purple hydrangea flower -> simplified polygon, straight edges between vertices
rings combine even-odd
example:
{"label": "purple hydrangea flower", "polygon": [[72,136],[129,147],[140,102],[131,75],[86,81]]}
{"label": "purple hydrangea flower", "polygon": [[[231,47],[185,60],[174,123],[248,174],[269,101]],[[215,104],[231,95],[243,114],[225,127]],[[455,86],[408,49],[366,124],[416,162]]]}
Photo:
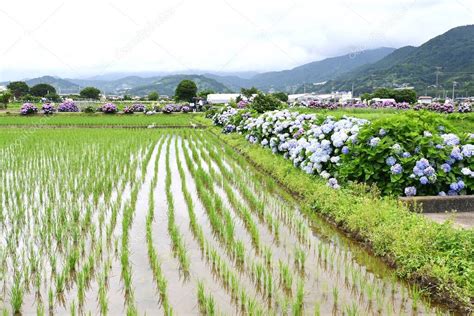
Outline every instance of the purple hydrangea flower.
{"label": "purple hydrangea flower", "polygon": [[21,114],[23,115],[27,115],[36,113],[38,110],[38,109],[34,104],[30,103],[24,103],[21,108],[20,111]]}
{"label": "purple hydrangea flower", "polygon": [[343,154],[348,154],[349,152],[349,148],[346,146],[344,146],[341,151],[342,151]]}
{"label": "purple hydrangea flower", "polygon": [[403,158],[407,158],[411,157],[411,154],[408,152],[404,152],[402,155]]}
{"label": "purple hydrangea flower", "polygon": [[134,112],[144,112],[145,110],[145,105],[140,103],[135,103],[137,104],[133,104],[132,107]]}
{"label": "purple hydrangea flower", "polygon": [[68,100],[69,101],[65,101],[58,106],[58,112],[79,112],[79,109],[75,103],[75,102]]}
{"label": "purple hydrangea flower", "polygon": [[105,103],[101,108],[101,110],[103,113],[112,114],[117,112],[117,108],[115,104],[111,103]]}
{"label": "purple hydrangea flower", "polygon": [[53,114],[55,111],[55,109],[53,105],[49,103],[45,103],[44,105],[43,103],[42,109],[44,114],[47,115]]}

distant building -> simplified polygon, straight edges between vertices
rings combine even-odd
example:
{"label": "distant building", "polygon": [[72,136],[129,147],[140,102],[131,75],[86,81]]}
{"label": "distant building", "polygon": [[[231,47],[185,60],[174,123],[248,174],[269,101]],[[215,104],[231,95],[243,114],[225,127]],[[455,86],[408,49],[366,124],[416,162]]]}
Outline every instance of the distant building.
{"label": "distant building", "polygon": [[304,103],[312,101],[327,102],[334,101],[341,102],[345,102],[352,99],[352,92],[340,91],[336,91],[338,92],[334,92],[327,94],[316,94],[312,93],[294,94],[288,96],[288,103],[299,102]]}
{"label": "distant building", "polygon": [[236,101],[235,100],[241,95],[239,94],[226,94],[222,93],[220,94],[208,94],[207,97],[207,102],[210,104],[223,104],[228,103],[232,100]]}
{"label": "distant building", "polygon": [[432,97],[428,96],[420,96],[418,99],[418,103],[423,104],[431,104],[433,99]]}

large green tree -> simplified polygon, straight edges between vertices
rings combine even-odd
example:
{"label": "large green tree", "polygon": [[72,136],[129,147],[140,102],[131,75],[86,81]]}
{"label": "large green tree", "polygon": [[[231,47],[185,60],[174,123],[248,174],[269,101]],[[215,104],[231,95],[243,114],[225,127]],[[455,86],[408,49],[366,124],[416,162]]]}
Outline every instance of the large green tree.
{"label": "large green tree", "polygon": [[197,92],[197,87],[193,80],[182,80],[178,85],[175,91],[175,96],[178,101],[188,101],[188,102],[192,101],[192,98],[196,96]]}
{"label": "large green tree", "polygon": [[10,82],[7,86],[7,87],[11,92],[15,98],[19,98],[29,93],[30,89],[28,85],[23,81],[13,81],[15,82]]}
{"label": "large green tree", "polygon": [[215,92],[214,90],[210,89],[207,89],[200,91],[198,94],[199,97],[205,98],[210,94],[214,94]]}
{"label": "large green tree", "polygon": [[152,93],[151,91],[148,95],[147,99],[150,101],[157,101],[159,99],[159,95],[158,92],[154,91]]}
{"label": "large green tree", "polygon": [[12,96],[11,92],[9,90],[5,90],[7,91],[0,92],[0,105],[4,108],[6,109],[9,102]]}
{"label": "large green tree", "polygon": [[283,104],[279,99],[272,95],[266,95],[260,92],[254,98],[252,103],[251,104],[251,108],[256,111],[260,113],[265,113],[263,112],[275,110],[280,108],[284,105]]}
{"label": "large green tree", "polygon": [[99,99],[100,94],[100,90],[94,87],[86,87],[80,91],[80,95],[82,98],[89,99]]}
{"label": "large green tree", "polygon": [[259,92],[259,91],[256,87],[253,87],[249,88],[241,88],[241,94],[247,98],[249,98],[254,94],[260,93]]}
{"label": "large green tree", "polygon": [[41,97],[45,97],[47,95],[54,95],[56,94],[56,90],[52,85],[43,83],[41,83],[31,87],[30,92],[33,96]]}

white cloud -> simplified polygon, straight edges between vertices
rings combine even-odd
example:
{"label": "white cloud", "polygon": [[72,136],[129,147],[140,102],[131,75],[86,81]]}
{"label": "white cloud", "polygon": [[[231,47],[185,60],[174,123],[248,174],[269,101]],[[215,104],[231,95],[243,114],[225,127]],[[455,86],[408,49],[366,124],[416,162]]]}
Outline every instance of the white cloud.
{"label": "white cloud", "polygon": [[261,1],[239,0],[113,1],[66,1],[54,0],[34,1],[19,0],[2,3],[0,10],[0,81],[47,74],[75,77],[121,71],[183,71],[194,69],[221,71],[274,70],[289,68],[308,62],[355,50],[385,46],[419,45],[425,41],[455,26],[474,23],[474,4],[467,0],[412,0],[384,1],[366,0],[358,1],[340,0],[333,1],[289,0]]}

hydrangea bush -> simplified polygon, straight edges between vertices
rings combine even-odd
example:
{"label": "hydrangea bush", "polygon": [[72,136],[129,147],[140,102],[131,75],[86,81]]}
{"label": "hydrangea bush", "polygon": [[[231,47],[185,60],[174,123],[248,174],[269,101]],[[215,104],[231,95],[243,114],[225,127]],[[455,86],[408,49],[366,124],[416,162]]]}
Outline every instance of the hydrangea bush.
{"label": "hydrangea bush", "polygon": [[358,141],[348,146],[348,153],[342,156],[338,177],[343,180],[352,180],[376,184],[386,194],[405,195],[409,196],[418,195],[447,195],[472,194],[474,186],[474,158],[474,140],[471,135],[460,136],[456,135],[444,120],[433,114],[425,112],[413,112],[378,120],[373,122],[362,129],[358,136]]}
{"label": "hydrangea bush", "polygon": [[24,115],[28,115],[33,114],[38,112],[38,109],[34,104],[30,103],[24,103],[21,108],[20,110],[20,114]]}
{"label": "hydrangea bush", "polygon": [[127,106],[123,109],[123,113],[126,114],[133,114],[135,110],[133,105],[131,106]]}
{"label": "hydrangea bush", "polygon": [[117,106],[113,103],[107,103],[103,105],[102,106],[100,109],[103,113],[109,114],[113,114],[117,112],[118,111]]}
{"label": "hydrangea bush", "polygon": [[326,179],[329,186],[338,190],[340,182],[358,181],[377,185],[385,195],[444,195],[473,194],[474,181],[474,135],[457,136],[446,122],[437,116],[425,111],[404,113],[388,119],[382,119],[371,122],[361,119],[346,117],[338,120],[331,116],[319,117],[314,114],[302,114],[285,110],[272,111],[259,115],[254,112],[227,107],[212,116],[214,124],[222,126],[224,133],[237,132],[244,134],[249,142],[270,148],[274,153],[282,154],[296,166],[310,174],[317,174]]}
{"label": "hydrangea bush", "polygon": [[76,102],[70,101],[65,101],[59,105],[58,108],[58,112],[79,112],[79,109],[75,103]]}
{"label": "hydrangea bush", "polygon": [[132,105],[133,112],[145,112],[145,105],[140,103],[137,103]]}
{"label": "hydrangea bush", "polygon": [[54,106],[50,103],[46,103],[42,105],[42,108],[43,114],[48,115],[52,114],[56,111],[55,110]]}

